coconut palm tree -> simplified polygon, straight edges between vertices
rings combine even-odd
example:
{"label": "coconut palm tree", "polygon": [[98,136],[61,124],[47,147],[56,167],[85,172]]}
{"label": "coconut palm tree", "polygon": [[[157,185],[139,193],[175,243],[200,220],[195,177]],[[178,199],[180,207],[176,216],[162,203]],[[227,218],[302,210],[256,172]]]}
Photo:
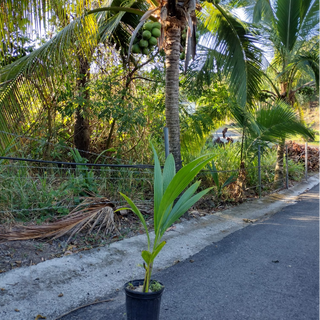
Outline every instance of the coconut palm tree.
{"label": "coconut palm tree", "polygon": [[[265,46],[270,46],[274,53],[274,57],[268,69],[273,75],[275,79],[269,81],[273,89],[271,93],[275,99],[280,99],[293,107],[296,101],[295,93],[302,88],[306,86],[316,86],[317,92],[319,89],[319,43],[318,39],[319,25],[319,2],[316,0],[278,0],[274,1],[266,0],[259,0],[257,1],[252,1],[252,5],[247,8],[249,13],[252,14],[254,23],[259,23],[263,34],[266,36]],[[283,177],[283,158],[285,141],[284,137],[279,143],[275,179],[275,184],[279,185],[278,181],[282,181]],[[308,83],[300,83],[306,73],[309,77]]]}
{"label": "coconut palm tree", "polygon": [[[28,95],[32,89],[30,78],[36,79],[44,86],[54,88],[55,76],[62,79],[66,74],[78,62],[68,60],[69,56],[73,57],[75,44],[82,50],[83,55],[88,56],[97,43],[106,41],[115,43],[118,48],[124,48],[121,53],[129,55],[133,39],[129,45],[129,34],[135,35],[146,20],[157,21],[161,22],[161,35],[158,41],[158,46],[164,49],[166,56],[166,96],[165,100],[166,108],[166,124],[169,129],[169,138],[170,152],[174,155],[177,171],[181,168],[179,110],[179,72],[182,30],[187,29],[185,69],[188,67],[190,56],[195,56],[196,42],[195,34],[198,19],[211,34],[217,35],[211,49],[215,49],[217,61],[224,61],[230,79],[233,84],[231,88],[240,96],[242,105],[246,104],[246,94],[248,88],[254,89],[257,75],[253,71],[254,77],[247,62],[249,55],[245,54],[255,40],[246,24],[242,23],[226,8],[216,2],[212,3],[204,2],[200,4],[193,0],[178,1],[172,0],[167,1],[159,0],[133,1],[121,2],[117,0],[100,3],[92,2],[97,8],[77,6],[77,12],[82,15],[72,21],[49,41],[27,57],[0,71],[0,102],[4,103],[4,97],[11,97],[11,104],[19,112],[19,105],[14,92],[21,90],[21,82],[28,82]],[[35,4],[44,3],[37,0],[21,1],[22,10],[29,11],[38,18],[29,21],[46,21],[44,12],[46,7],[41,4],[38,11],[31,10]],[[0,33],[4,34],[5,24],[0,21]],[[48,9],[55,1],[51,0],[46,2]],[[69,3],[65,11],[71,10]],[[5,4],[11,3],[11,0],[7,0]],[[15,18],[9,15],[8,19]],[[139,16],[140,22],[136,23]],[[127,61],[132,61],[127,56]]]}

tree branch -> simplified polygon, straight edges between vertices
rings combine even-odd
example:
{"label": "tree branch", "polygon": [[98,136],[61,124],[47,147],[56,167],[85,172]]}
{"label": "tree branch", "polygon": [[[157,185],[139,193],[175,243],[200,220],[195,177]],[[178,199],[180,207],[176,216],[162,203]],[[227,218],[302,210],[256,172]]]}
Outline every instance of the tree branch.
{"label": "tree branch", "polygon": [[303,88],[308,86],[313,87],[315,86],[315,81],[311,81],[299,87],[294,90],[290,91],[293,93],[294,93]]}
{"label": "tree branch", "polygon": [[157,82],[154,80],[139,76],[136,77],[132,77],[131,80],[138,79],[142,79],[148,81]]}

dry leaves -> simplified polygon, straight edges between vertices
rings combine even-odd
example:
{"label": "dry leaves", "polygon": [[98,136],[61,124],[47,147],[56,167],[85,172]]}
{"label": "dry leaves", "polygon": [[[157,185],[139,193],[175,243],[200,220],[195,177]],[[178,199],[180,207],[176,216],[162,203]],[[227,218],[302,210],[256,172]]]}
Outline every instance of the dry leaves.
{"label": "dry leaves", "polygon": [[114,211],[115,205],[106,198],[97,198],[91,197],[85,199],[82,203],[73,210],[65,217],[55,222],[42,225],[22,226],[15,227],[8,231],[4,232],[0,232],[0,241],[25,240],[41,238],[51,238],[55,239],[63,236],[67,234],[70,234],[68,241],[70,240],[73,235],[85,229],[87,230],[87,234],[91,234],[95,228],[97,234],[98,233],[103,230],[107,234],[113,231],[119,232],[120,223],[118,218]]}
{"label": "dry leaves", "polygon": [[[293,159],[294,162],[305,162],[305,146],[303,145],[298,144],[294,142],[290,141],[288,144],[288,153],[289,159]],[[320,154],[318,149],[316,148],[312,148],[308,146],[307,150],[308,168],[309,170],[314,171],[318,171],[319,169],[319,158]]]}
{"label": "dry leaves", "polygon": [[246,218],[242,220],[246,223],[253,223],[257,221],[257,219],[248,219]]}

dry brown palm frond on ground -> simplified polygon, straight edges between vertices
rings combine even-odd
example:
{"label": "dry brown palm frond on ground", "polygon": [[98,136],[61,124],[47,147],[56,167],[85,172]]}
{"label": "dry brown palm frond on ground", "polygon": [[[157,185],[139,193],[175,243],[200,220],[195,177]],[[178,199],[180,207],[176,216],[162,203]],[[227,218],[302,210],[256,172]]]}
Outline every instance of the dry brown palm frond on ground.
{"label": "dry brown palm frond on ground", "polygon": [[91,234],[94,229],[96,229],[98,233],[103,230],[107,234],[113,231],[119,233],[120,223],[118,217],[114,212],[115,205],[106,198],[91,197],[86,199],[66,216],[58,220],[58,221],[42,225],[24,226],[20,226],[14,227],[7,231],[0,230],[0,242],[4,241],[23,240],[42,238],[51,238],[55,239],[63,236],[70,233],[67,243],[73,235],[85,229],[87,230],[87,234]]}

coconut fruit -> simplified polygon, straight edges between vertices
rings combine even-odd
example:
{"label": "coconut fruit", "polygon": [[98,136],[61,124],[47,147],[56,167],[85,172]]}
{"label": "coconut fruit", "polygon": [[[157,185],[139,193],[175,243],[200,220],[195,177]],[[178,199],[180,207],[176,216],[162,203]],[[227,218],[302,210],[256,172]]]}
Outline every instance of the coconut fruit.
{"label": "coconut fruit", "polygon": [[151,32],[147,30],[145,30],[142,35],[143,39],[145,40],[149,40],[151,37]]}
{"label": "coconut fruit", "polygon": [[180,59],[183,60],[185,59],[185,52],[182,52],[180,55]]}
{"label": "coconut fruit", "polygon": [[160,37],[161,33],[160,29],[156,28],[153,28],[152,31],[152,36],[156,38]]}
{"label": "coconut fruit", "polygon": [[157,39],[155,37],[151,37],[149,40],[149,44],[150,46],[154,46],[157,45]]}
{"label": "coconut fruit", "polygon": [[150,52],[148,48],[143,48],[142,51],[143,54],[148,55]]}
{"label": "coconut fruit", "polygon": [[148,23],[144,24],[144,28],[143,26],[144,30],[152,31],[151,30],[155,27],[153,25],[155,24],[152,22],[146,22]]}
{"label": "coconut fruit", "polygon": [[159,22],[154,22],[152,26],[152,28],[156,28],[160,30],[161,28],[161,23]]}
{"label": "coconut fruit", "polygon": [[134,44],[132,47],[132,52],[135,53],[141,53],[141,50],[138,44]]}
{"label": "coconut fruit", "polygon": [[144,48],[148,47],[148,43],[149,45],[148,41],[141,39],[139,42],[139,44],[140,48]]}

